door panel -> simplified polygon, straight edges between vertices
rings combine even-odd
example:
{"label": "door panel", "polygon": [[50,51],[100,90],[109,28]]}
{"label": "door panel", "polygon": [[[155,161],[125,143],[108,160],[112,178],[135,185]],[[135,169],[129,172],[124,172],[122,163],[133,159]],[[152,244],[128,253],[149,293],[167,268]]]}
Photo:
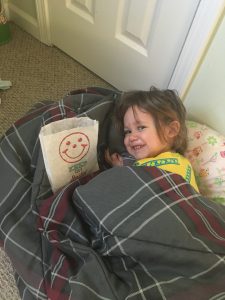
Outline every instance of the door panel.
{"label": "door panel", "polygon": [[52,43],[64,51],[98,75],[119,89],[125,90],[130,89],[148,89],[151,85],[155,85],[160,88],[167,87],[191,25],[199,3],[199,0],[102,0],[48,0],[51,33]]}
{"label": "door panel", "polygon": [[68,1],[67,6],[68,10],[70,10],[82,18],[89,22],[93,24],[94,22],[94,17],[95,5],[94,0],[70,0],[72,1]]}
{"label": "door panel", "polygon": [[146,0],[142,2],[142,6],[140,10],[139,5],[140,3],[135,0],[127,1],[120,1],[118,6],[117,17],[117,21],[115,33],[115,38],[134,50],[147,57],[148,55],[148,51],[147,47],[150,34],[151,24],[153,20],[155,4],[156,4],[156,0],[152,1]]}

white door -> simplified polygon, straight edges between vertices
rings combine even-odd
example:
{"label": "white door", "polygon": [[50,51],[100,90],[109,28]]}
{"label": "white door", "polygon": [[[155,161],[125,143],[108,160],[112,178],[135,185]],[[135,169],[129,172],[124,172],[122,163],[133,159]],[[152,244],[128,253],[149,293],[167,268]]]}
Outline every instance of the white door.
{"label": "white door", "polygon": [[48,5],[51,39],[52,44],[61,49],[92,71],[117,88],[122,90],[133,89],[148,89],[152,84],[162,89],[168,86],[186,38],[189,31],[199,4],[201,0],[48,0]]}

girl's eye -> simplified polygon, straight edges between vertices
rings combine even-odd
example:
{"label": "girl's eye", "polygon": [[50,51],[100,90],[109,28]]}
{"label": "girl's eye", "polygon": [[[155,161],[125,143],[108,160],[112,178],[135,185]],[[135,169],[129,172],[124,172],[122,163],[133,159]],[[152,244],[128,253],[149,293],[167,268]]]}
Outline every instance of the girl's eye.
{"label": "girl's eye", "polygon": [[125,136],[131,133],[131,131],[127,129],[125,130],[124,131],[124,136]]}
{"label": "girl's eye", "polygon": [[142,131],[147,127],[143,126],[138,126],[137,130],[138,128],[138,131]]}

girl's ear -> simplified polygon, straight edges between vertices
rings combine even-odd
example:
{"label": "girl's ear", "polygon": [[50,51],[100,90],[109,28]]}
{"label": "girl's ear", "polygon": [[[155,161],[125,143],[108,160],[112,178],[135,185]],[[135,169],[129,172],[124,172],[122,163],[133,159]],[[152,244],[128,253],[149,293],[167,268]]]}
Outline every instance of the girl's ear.
{"label": "girl's ear", "polygon": [[166,133],[168,138],[174,138],[179,134],[180,130],[180,125],[179,121],[173,120],[175,121],[173,121],[167,126]]}

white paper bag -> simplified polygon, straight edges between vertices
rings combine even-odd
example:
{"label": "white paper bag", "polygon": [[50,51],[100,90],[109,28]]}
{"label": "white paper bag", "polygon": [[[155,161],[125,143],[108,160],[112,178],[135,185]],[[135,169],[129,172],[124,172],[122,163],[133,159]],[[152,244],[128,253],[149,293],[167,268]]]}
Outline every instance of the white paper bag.
{"label": "white paper bag", "polygon": [[98,121],[85,117],[76,118],[74,117],[53,122],[42,127],[39,136],[46,170],[53,192],[54,192],[68,183],[76,179],[96,171],[99,169],[97,159],[98,124]]}

